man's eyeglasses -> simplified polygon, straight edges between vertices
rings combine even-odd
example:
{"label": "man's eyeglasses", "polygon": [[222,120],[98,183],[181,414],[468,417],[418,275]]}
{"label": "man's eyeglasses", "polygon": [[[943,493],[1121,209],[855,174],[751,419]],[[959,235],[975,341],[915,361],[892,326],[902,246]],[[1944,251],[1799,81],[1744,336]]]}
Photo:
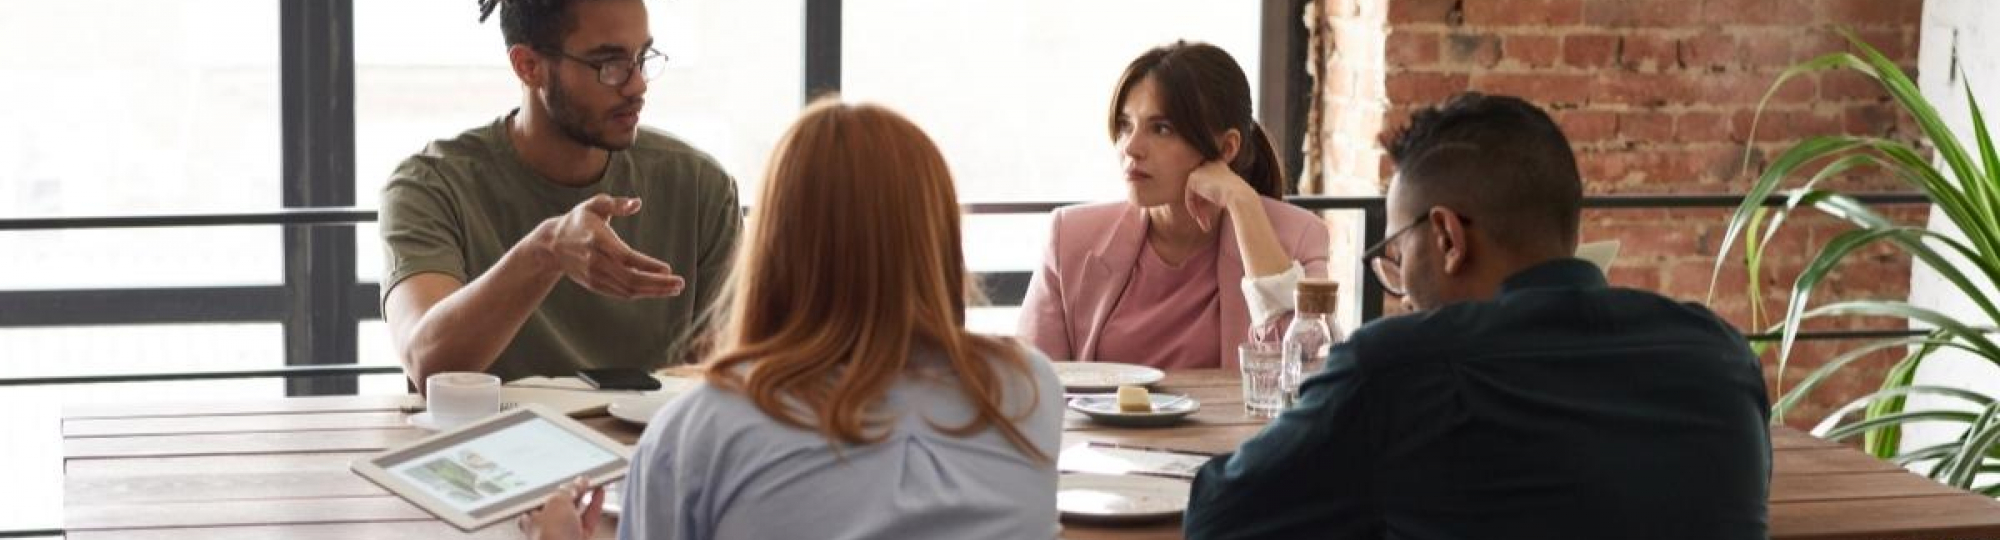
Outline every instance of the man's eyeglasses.
{"label": "man's eyeglasses", "polygon": [[[1404,284],[1401,280],[1400,257],[1387,255],[1386,248],[1399,237],[1429,222],[1428,215],[1424,215],[1364,250],[1362,257],[1368,263],[1373,275],[1386,293],[1399,297],[1405,296]],[[1461,224],[1468,225],[1472,223],[1471,219],[1462,215],[1456,215]]]}
{"label": "man's eyeglasses", "polygon": [[636,71],[646,80],[650,81],[661,74],[668,57],[656,49],[649,48],[637,59],[623,58],[604,60],[590,60],[558,50],[543,51],[544,53],[573,61],[595,69],[597,73],[597,81],[606,86],[619,87],[627,83]]}

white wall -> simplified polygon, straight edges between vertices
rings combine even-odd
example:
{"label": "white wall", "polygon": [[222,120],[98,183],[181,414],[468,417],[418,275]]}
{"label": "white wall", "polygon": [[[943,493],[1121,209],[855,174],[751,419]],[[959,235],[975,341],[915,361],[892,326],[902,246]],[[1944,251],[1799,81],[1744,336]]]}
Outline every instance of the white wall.
{"label": "white wall", "polygon": [[[1962,144],[1972,145],[1973,134],[1965,87],[1969,79],[1986,116],[1989,129],[2000,129],[1995,115],[2000,113],[2000,17],[1994,14],[1991,0],[1926,0],[1924,8],[1919,56],[1919,84],[1923,93],[1944,116]],[[1989,395],[2000,394],[2000,368],[1955,350],[1934,356],[1918,371],[1918,382],[1973,389]],[[1919,263],[1912,273],[1911,302],[1956,316],[1975,324],[1990,325],[1989,321],[1969,320],[1980,312],[1950,284]],[[1921,425],[1910,428],[1903,447],[1910,450],[1943,442],[1956,436],[1955,430]],[[1932,212],[1930,228],[1956,236],[1956,229],[1940,213]],[[1938,405],[1942,399],[1913,400],[1912,406]]]}

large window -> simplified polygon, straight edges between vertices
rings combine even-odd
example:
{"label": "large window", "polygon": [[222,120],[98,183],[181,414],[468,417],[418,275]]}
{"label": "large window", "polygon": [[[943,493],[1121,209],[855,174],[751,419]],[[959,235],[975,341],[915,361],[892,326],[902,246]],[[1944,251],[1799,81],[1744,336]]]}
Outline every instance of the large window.
{"label": "large window", "polygon": [[[357,208],[376,207],[379,190],[397,163],[432,141],[484,125],[521,102],[496,21],[479,22],[475,3],[458,0],[75,0],[15,4],[0,22],[0,44],[18,53],[0,59],[7,123],[0,131],[0,215],[15,217],[261,212],[285,202],[340,200],[351,189]],[[739,181],[745,203],[755,202],[770,148],[801,105],[805,73],[834,73],[849,98],[883,103],[909,114],[936,138],[951,161],[966,202],[1104,200],[1122,197],[1116,154],[1104,131],[1104,116],[1113,83],[1127,61],[1149,47],[1181,39],[1213,42],[1230,51],[1259,84],[1260,23],[1269,6],[1204,0],[988,1],[847,0],[836,17],[805,20],[809,0],[652,1],[650,27],[670,62],[650,88],[645,125],[677,134],[716,157]],[[30,264],[0,265],[0,297],[14,302],[1,322],[23,326],[9,340],[59,356],[111,358],[116,352],[87,340],[51,348],[33,339],[71,340],[62,324],[156,323],[152,328],[251,346],[275,364],[357,360],[367,364],[394,365],[383,326],[375,317],[367,285],[380,280],[382,253],[373,224],[360,224],[351,249],[337,237],[287,235],[285,227],[262,225],[120,229],[82,228],[0,232],[0,250]],[[1047,217],[1033,214],[968,218],[968,259],[974,269],[1016,281],[1040,259]],[[210,367],[200,352],[157,347],[146,366],[165,371]],[[808,66],[805,37],[836,26],[842,36],[836,61]],[[158,289],[141,315],[91,290]],[[1011,310],[975,315],[982,330],[1011,332]],[[116,363],[59,363],[78,373],[115,372]],[[212,324],[246,325],[256,337],[213,334]],[[324,267],[353,261],[356,282]],[[345,335],[306,322],[328,320],[359,332]],[[41,307],[61,308],[58,316],[29,317]]]}
{"label": "large window", "polygon": [[[9,2],[0,24],[0,78],[0,166],[0,216],[98,215],[268,209],[278,205],[280,172],[277,3],[221,0],[67,0],[59,2]],[[280,246],[277,228],[238,228],[0,233],[0,251],[10,263],[0,265],[0,289],[15,290],[274,283],[281,281]]]}
{"label": "large window", "polygon": [[[849,0],[843,4],[842,86],[845,97],[882,103],[904,112],[935,138],[952,166],[961,199],[968,202],[1116,200],[1125,195],[1119,158],[1107,132],[1106,117],[1115,84],[1127,64],[1145,50],[1180,39],[1209,42],[1228,50],[1247,73],[1256,96],[1260,13],[1256,3],[1203,0],[1011,0],[1005,1]],[[1045,214],[971,216],[966,221],[968,265],[981,272],[1026,271],[1040,263],[1049,221]],[[1013,334],[1017,308],[976,309],[968,322],[980,331]]]}

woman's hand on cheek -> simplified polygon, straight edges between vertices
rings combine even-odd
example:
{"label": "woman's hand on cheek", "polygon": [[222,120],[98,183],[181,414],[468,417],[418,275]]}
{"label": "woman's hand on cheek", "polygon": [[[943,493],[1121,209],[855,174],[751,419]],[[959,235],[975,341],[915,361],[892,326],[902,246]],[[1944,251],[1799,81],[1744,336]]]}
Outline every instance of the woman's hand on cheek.
{"label": "woman's hand on cheek", "polygon": [[1239,201],[1250,186],[1222,161],[1209,161],[1191,171],[1186,184],[1185,203],[1186,209],[1204,231],[1211,229],[1222,210]]}

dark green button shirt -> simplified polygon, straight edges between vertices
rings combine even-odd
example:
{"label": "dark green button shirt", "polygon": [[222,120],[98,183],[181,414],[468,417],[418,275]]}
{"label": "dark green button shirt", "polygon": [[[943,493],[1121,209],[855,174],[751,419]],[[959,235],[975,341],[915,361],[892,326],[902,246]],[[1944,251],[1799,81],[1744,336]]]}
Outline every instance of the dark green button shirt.
{"label": "dark green button shirt", "polygon": [[1740,334],[1705,308],[1640,291],[1608,287],[1602,274],[1588,262],[1567,258],[1532,267],[1508,278],[1496,300],[1449,305],[1435,311],[1375,321],[1332,350],[1325,370],[1303,383],[1301,402],[1232,454],[1213,459],[1198,474],[1184,524],[1189,539],[1260,538],[1539,539],[1570,538],[1756,539],[1767,538],[1766,507],[1771,459],[1767,397],[1759,363]]}

